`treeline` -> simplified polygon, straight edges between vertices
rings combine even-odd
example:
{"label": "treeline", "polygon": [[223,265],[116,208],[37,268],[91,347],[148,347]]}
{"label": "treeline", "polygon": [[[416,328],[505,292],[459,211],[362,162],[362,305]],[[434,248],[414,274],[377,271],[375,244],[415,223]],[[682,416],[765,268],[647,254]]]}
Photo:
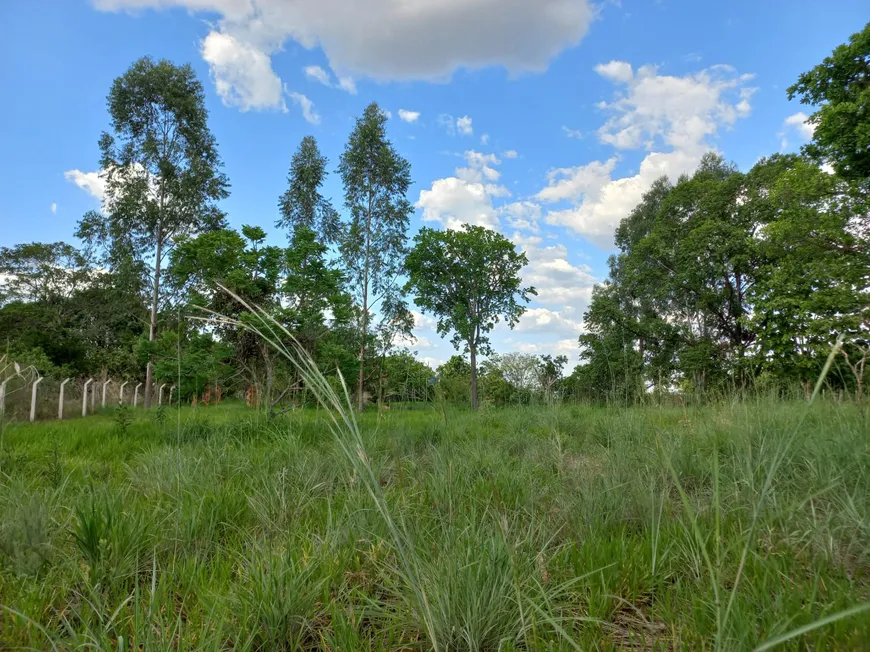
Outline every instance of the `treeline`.
{"label": "treeline", "polygon": [[[25,244],[0,250],[0,333],[7,358],[35,366],[42,374],[140,379],[146,369],[146,405],[155,382],[179,384],[178,396],[188,399],[214,386],[234,390],[270,410],[308,399],[294,366],[249,327],[266,315],[273,327],[284,329],[335,383],[343,376],[361,409],[365,401],[443,400],[518,404],[559,399],[632,402],[677,394],[705,397],[766,388],[810,387],[833,350],[836,354],[828,382],[831,389],[861,397],[870,350],[870,24],[789,89],[789,95],[819,109],[809,119],[816,133],[801,155],[773,155],[743,173],[714,153],[705,156],[694,175],[657,181],[617,229],[608,279],[594,290],[579,343],[580,365],[564,378],[565,356],[497,355],[487,336],[498,322],[516,325],[535,290],[522,284],[521,271],[528,261],[504,236],[478,226],[447,232],[424,228],[409,242],[411,167],[387,139],[385,114],[374,103],[358,118],[335,168],[344,188],[343,212],[321,190],[331,167],[312,136],[303,139],[292,159],[275,226],[286,235],[286,246],[269,245],[262,227],[229,228],[218,203],[230,192],[214,139],[208,128],[203,88],[190,67],[143,58],[113,83],[108,98],[110,130],[98,139],[106,194],[102,209],[84,215],[75,234],[85,245],[81,251],[65,243]],[[437,319],[437,331],[462,352],[434,371],[413,356],[411,302]]]}
{"label": "treeline", "polygon": [[614,238],[620,252],[610,258],[608,280],[596,288],[585,321],[588,332],[580,337],[582,365],[572,375],[572,385],[588,397],[632,402],[654,393],[690,392],[702,395],[729,393],[757,387],[804,385],[808,392],[833,350],[836,357],[827,381],[833,390],[861,397],[870,351],[870,24],[788,90],[789,96],[819,108],[808,120],[816,132],[801,156],[773,154],[744,174],[715,154],[706,155],[695,174],[670,183],[666,177],[657,181],[634,210],[621,223]]}
{"label": "treeline", "polygon": [[437,316],[441,334],[454,333],[454,344],[470,356],[469,400],[477,406],[476,355],[491,353],[487,334],[499,320],[514,326],[534,288],[522,288],[518,274],[527,261],[504,236],[478,226],[447,233],[423,228],[412,246],[407,234],[413,207],[406,195],[411,184],[410,166],[387,139],[385,113],[374,103],[358,118],[336,167],[344,189],[343,214],[320,192],[330,168],[312,136],[304,137],[292,158],[285,191],[278,200],[277,227],[286,234],[287,246],[266,245],[267,233],[257,225],[231,229],[218,203],[230,192],[214,138],[208,128],[203,88],[190,67],[143,58],[115,81],[107,98],[111,128],[99,138],[105,195],[101,209],[84,215],[75,234],[85,245],[81,251],[65,243],[25,244],[0,250],[0,333],[5,341],[5,359],[35,367],[42,375],[140,379],[145,371],[144,405],[148,407],[156,384],[176,383],[179,398],[191,399],[218,388],[234,391],[252,403],[274,410],[310,399],[292,361],[278,354],[258,329],[280,332],[279,338],[295,341],[294,355],[309,355],[334,383],[344,379],[361,409],[367,401],[432,399],[436,372],[413,357],[411,293],[421,309]]}

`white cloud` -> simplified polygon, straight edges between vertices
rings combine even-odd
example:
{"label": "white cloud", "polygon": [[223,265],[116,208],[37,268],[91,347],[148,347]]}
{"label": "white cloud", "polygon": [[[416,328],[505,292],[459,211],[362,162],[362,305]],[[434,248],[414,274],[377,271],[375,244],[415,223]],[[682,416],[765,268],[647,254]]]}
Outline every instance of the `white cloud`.
{"label": "white cloud", "polygon": [[658,177],[667,176],[672,179],[694,170],[705,152],[713,148],[709,140],[722,128],[728,128],[751,111],[749,101],[755,89],[746,86],[752,75],[738,75],[728,66],[716,66],[682,77],[659,75],[653,66],[643,66],[629,77],[630,65],[611,62],[597,68],[598,72],[627,88],[610,103],[601,103],[601,108],[613,114],[598,131],[600,141],[619,149],[646,148],[649,152],[641,163],[638,173],[630,177],[613,178],[619,157],[551,171],[548,176],[548,185],[537,194],[537,200],[552,203],[570,201],[571,207],[551,210],[546,216],[546,223],[568,227],[602,246],[612,246],[612,234],[618,224],[640,201],[643,195]]}
{"label": "white cloud", "polygon": [[57,213],[57,205],[56,203],[52,203],[50,206],[50,209],[53,215]]}
{"label": "white cloud", "polygon": [[412,79],[444,80],[459,68],[475,69],[490,66],[502,66],[513,72],[544,70],[552,58],[567,48],[577,45],[585,35],[596,13],[589,0],[462,0],[435,0],[408,2],[392,0],[293,0],[94,0],[95,7],[105,10],[134,10],[148,8],[179,7],[218,16],[217,26],[221,32],[255,47],[267,58],[290,39],[309,49],[321,47],[333,69],[381,80]]}
{"label": "white cloud", "polygon": [[484,145],[488,145],[489,144],[490,136],[487,134],[483,134],[480,139],[482,144]]}
{"label": "white cloud", "polygon": [[339,78],[339,88],[347,92],[352,95],[357,95],[357,88],[355,82],[353,78],[348,76],[344,76]]}
{"label": "white cloud", "polygon": [[294,92],[289,94],[290,98],[294,101],[294,103],[301,107],[304,119],[311,124],[319,124],[321,120],[320,116],[314,108],[313,102],[306,96],[299,93]]}
{"label": "white cloud", "polygon": [[317,65],[310,65],[303,69],[307,78],[315,81],[325,86],[332,88],[338,88],[354,95],[358,92],[354,80],[350,77],[339,77],[337,84],[333,84],[332,79],[329,73],[321,67]]}
{"label": "white cloud", "polygon": [[326,86],[331,86],[331,80],[328,72],[321,67],[316,65],[311,65],[304,68],[304,72],[307,78],[318,82]]}
{"label": "white cloud", "polygon": [[411,111],[403,109],[399,109],[398,114],[400,119],[408,123],[413,123],[417,121],[420,117],[422,113],[415,111]]}
{"label": "white cloud", "polygon": [[583,133],[579,130],[572,129],[564,125],[563,124],[562,129],[568,138],[580,139],[583,138]]}
{"label": "white cloud", "polygon": [[590,300],[592,288],[597,281],[587,265],[575,265],[569,262],[567,248],[562,244],[543,244],[543,238],[536,236],[525,237],[519,234],[514,234],[513,241],[527,256],[529,263],[522,273],[524,283],[534,286],[538,293],[536,303],[560,308],[563,314],[568,310],[581,313]]}
{"label": "white cloud", "polygon": [[458,132],[462,135],[473,135],[472,119],[468,116],[464,116],[457,119],[456,124],[456,128]]}
{"label": "white cloud", "polygon": [[423,210],[423,221],[436,222],[449,229],[458,229],[463,224],[479,225],[494,229],[498,227],[498,216],[492,204],[492,197],[482,183],[471,183],[455,177],[436,179],[429,190],[421,190],[419,199],[416,206]]}
{"label": "white cloud", "polygon": [[201,54],[210,67],[211,74],[218,94],[226,106],[236,107],[244,111],[252,109],[286,109],[283,97],[283,84],[272,68],[270,57],[258,48],[227,33],[211,31],[201,44]]}
{"label": "white cloud", "polygon": [[500,172],[491,166],[498,165],[502,162],[493,154],[486,155],[473,150],[465,151],[465,157],[469,167],[465,168],[457,168],[456,172],[456,176],[465,181],[473,183],[482,183],[485,181],[496,181],[501,177]]}
{"label": "white cloud", "polygon": [[437,328],[437,321],[434,317],[427,315],[413,309],[411,312],[414,320],[414,329],[417,330],[430,331],[435,332]]}
{"label": "white cloud", "polygon": [[514,150],[508,150],[502,153],[502,157],[506,159],[515,159],[518,157],[518,153]]}
{"label": "white cloud", "polygon": [[563,336],[574,335],[574,342],[583,330],[582,323],[566,318],[563,313],[545,308],[528,308],[515,328],[518,333],[530,333],[553,334]]}
{"label": "white cloud", "polygon": [[420,362],[428,366],[434,370],[438,367],[444,364],[445,360],[439,358],[429,357],[427,356],[419,358]]}
{"label": "white cloud", "polygon": [[779,134],[782,139],[782,149],[787,148],[789,144],[787,136],[787,130],[794,130],[805,143],[813,138],[815,130],[815,125],[811,123],[808,115],[803,112],[798,112],[787,117],[784,121],[783,131]]}
{"label": "white cloud", "polygon": [[600,64],[595,67],[595,72],[602,76],[617,82],[627,83],[631,81],[634,75],[631,65],[626,62],[616,61],[611,61],[605,64]]}
{"label": "white cloud", "polygon": [[502,213],[506,218],[509,227],[513,229],[525,230],[537,233],[539,230],[539,223],[542,212],[540,205],[529,201],[522,201],[505,205],[501,209]]}
{"label": "white cloud", "polygon": [[64,172],[64,178],[74,183],[80,188],[84,190],[102,205],[106,198],[106,181],[103,175],[97,171],[85,173],[77,169],[75,169]]}
{"label": "white cloud", "polygon": [[579,352],[579,343],[577,337],[561,339],[555,342],[525,342],[510,338],[506,340],[506,344],[514,351],[522,353],[529,353],[539,355],[551,355],[555,357],[560,355],[564,355],[568,357],[569,363],[567,368],[569,371],[577,365],[576,357]]}
{"label": "white cloud", "polygon": [[[730,66],[719,65],[684,77],[659,75],[654,66],[641,66],[636,76],[625,82],[628,93],[603,106],[615,115],[598,131],[600,141],[620,149],[632,149],[644,146],[650,149],[659,138],[668,146],[675,148],[706,148],[705,139],[716,134],[720,127],[733,125],[739,117],[747,115],[750,109],[748,101],[754,89],[740,87],[752,78],[747,75],[737,76]],[[736,91],[740,101],[736,103],[728,96]],[[614,81],[624,81],[613,77]]]}

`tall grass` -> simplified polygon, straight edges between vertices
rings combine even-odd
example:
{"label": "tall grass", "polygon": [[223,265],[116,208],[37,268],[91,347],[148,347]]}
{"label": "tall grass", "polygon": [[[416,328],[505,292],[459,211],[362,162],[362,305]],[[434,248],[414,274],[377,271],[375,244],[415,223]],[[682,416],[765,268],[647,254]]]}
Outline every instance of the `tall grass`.
{"label": "tall grass", "polygon": [[[297,410],[273,421],[233,403],[207,408],[181,408],[176,423],[156,422],[138,410],[124,435],[108,415],[60,423],[9,425],[0,455],[0,648],[38,649],[255,650],[500,650],[735,649],[866,649],[870,643],[870,620],[864,606],[870,589],[870,416],[856,406],[817,400],[811,405],[768,401],[732,402],[711,408],[603,408],[560,406],[471,412],[462,410],[395,412],[379,422],[376,413],[354,414],[345,389],[323,391],[321,410]],[[297,355],[286,335],[263,328],[262,333]]]}

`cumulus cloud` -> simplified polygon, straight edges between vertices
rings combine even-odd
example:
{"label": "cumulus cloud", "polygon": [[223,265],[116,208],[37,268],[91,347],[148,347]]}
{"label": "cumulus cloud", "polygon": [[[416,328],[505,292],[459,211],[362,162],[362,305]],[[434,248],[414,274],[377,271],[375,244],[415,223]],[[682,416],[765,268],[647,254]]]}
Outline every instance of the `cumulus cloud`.
{"label": "cumulus cloud", "polygon": [[526,255],[529,262],[522,274],[524,283],[534,286],[538,293],[536,303],[559,308],[564,312],[566,305],[573,311],[582,313],[591,298],[592,287],[598,282],[587,265],[575,265],[569,262],[567,248],[562,244],[546,244],[540,236],[523,236],[515,233],[513,241]]}
{"label": "cumulus cloud", "polygon": [[495,229],[499,223],[497,214],[492,203],[492,198],[482,183],[470,183],[454,176],[435,180],[429,190],[421,190],[416,206],[423,210],[423,221],[435,222],[448,229],[458,229],[463,224],[477,225]]}
{"label": "cumulus cloud", "polygon": [[330,75],[327,71],[320,66],[316,65],[311,65],[303,68],[305,74],[308,79],[315,81],[325,86],[332,88],[338,88],[352,94],[356,94],[357,90],[353,79],[349,77],[342,77],[334,84]]}
{"label": "cumulus cloud", "polygon": [[320,116],[314,108],[313,102],[306,96],[302,94],[294,92],[289,94],[290,98],[301,108],[304,119],[311,124],[319,124],[321,120]]}
{"label": "cumulus cloud", "polygon": [[339,88],[347,92],[352,95],[357,95],[357,88],[355,82],[353,78],[348,76],[344,76],[339,78],[338,83]]}
{"label": "cumulus cloud", "polygon": [[515,159],[518,157],[518,153],[514,150],[508,150],[502,153],[502,157],[506,159]]}
{"label": "cumulus cloud", "polygon": [[417,111],[411,111],[403,109],[399,109],[398,114],[400,119],[408,123],[413,123],[417,121],[420,117],[421,113]]}
{"label": "cumulus cloud", "polygon": [[582,131],[570,128],[564,125],[562,127],[563,131],[568,138],[579,139],[583,137]]}
{"label": "cumulus cloud", "polygon": [[621,219],[627,215],[657,178],[667,176],[672,179],[694,170],[705,152],[713,148],[710,140],[720,129],[729,127],[751,111],[750,99],[755,89],[748,86],[752,75],[739,75],[729,66],[720,65],[681,77],[660,75],[654,66],[643,66],[636,71],[626,62],[612,62],[596,67],[598,72],[622,88],[613,101],[599,104],[611,116],[598,131],[600,141],[618,150],[645,149],[649,152],[642,161],[636,175],[616,179],[614,173],[620,160],[617,156],[572,167],[552,170],[548,176],[548,185],[537,193],[536,200],[549,203],[569,202],[572,206],[550,210],[545,217],[547,223],[566,227],[605,247],[612,245],[612,234]]}
{"label": "cumulus cloud", "polygon": [[321,67],[316,65],[311,65],[304,68],[304,72],[307,78],[318,82],[326,86],[331,86],[331,80],[328,72]]}
{"label": "cumulus cloud", "polygon": [[255,109],[286,109],[283,97],[283,85],[281,80],[272,69],[270,57],[260,49],[227,33],[211,31],[201,43],[201,55],[208,64],[218,94],[226,106],[236,107],[244,111]]}
{"label": "cumulus cloud", "polygon": [[[291,0],[92,0],[97,8],[108,11],[177,7],[217,16],[216,33],[238,58],[230,60],[226,48],[218,68],[208,59],[223,94],[239,107],[276,108],[274,75],[264,88],[261,84],[271,70],[271,58],[289,39],[308,49],[321,48],[334,71],[381,80],[445,80],[458,68],[475,69],[499,65],[512,72],[545,70],[550,60],[564,50],[577,45],[586,34],[596,12],[589,0],[463,0],[430,0],[426,2],[397,3],[393,0]],[[232,74],[225,69],[233,65]]]}
{"label": "cumulus cloud", "polygon": [[531,231],[535,233],[539,231],[539,223],[542,212],[541,205],[530,201],[521,201],[508,204],[501,208],[501,212],[506,219],[509,227],[513,229]]}
{"label": "cumulus cloud", "polygon": [[461,135],[473,135],[473,120],[468,116],[464,116],[457,119],[453,116],[449,114],[440,114],[437,119],[438,125],[442,127],[448,135],[455,136],[457,133]]}
{"label": "cumulus cloud", "polygon": [[99,171],[89,172],[83,172],[77,169],[75,169],[64,172],[65,179],[72,182],[90,195],[102,205],[105,201],[106,197],[106,181],[103,175]]}
{"label": "cumulus cloud", "polygon": [[50,209],[52,214],[56,214],[57,212],[57,205],[56,203],[52,203],[50,206]]}
{"label": "cumulus cloud", "polygon": [[473,183],[482,183],[485,181],[497,181],[501,176],[500,172],[493,167],[502,163],[494,154],[483,154],[473,150],[468,150],[464,155],[468,164],[468,167],[456,169],[456,176],[465,181]]}
{"label": "cumulus cloud", "polygon": [[435,332],[437,328],[437,320],[433,317],[412,309],[411,313],[414,320],[414,329],[417,330],[430,331]]}
{"label": "cumulus cloud", "polygon": [[603,64],[598,64],[595,68],[595,72],[602,76],[615,81],[625,83],[630,82],[634,77],[632,67],[629,63],[620,61],[610,61],[609,63]]}
{"label": "cumulus cloud", "polygon": [[489,143],[490,137],[488,134],[483,134],[480,139],[481,140],[481,144],[486,145],[490,144]]}
{"label": "cumulus cloud", "polygon": [[788,136],[788,132],[792,131],[796,133],[802,141],[806,142],[812,139],[815,131],[815,125],[810,121],[810,117],[805,112],[798,112],[787,117],[783,123],[783,131],[779,134],[782,139],[781,145],[784,150],[789,146]]}
{"label": "cumulus cloud", "polygon": [[575,339],[583,330],[582,323],[572,320],[559,311],[550,310],[546,308],[528,308],[515,328],[518,333],[533,333],[552,334],[564,337],[573,335]]}

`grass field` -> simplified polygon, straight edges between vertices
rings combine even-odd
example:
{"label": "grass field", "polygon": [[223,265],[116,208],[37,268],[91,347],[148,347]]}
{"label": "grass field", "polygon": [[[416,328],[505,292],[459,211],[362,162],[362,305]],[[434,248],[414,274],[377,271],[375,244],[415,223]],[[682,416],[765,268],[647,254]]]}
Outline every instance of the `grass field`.
{"label": "grass field", "polygon": [[363,415],[360,427],[365,454],[334,435],[322,410],[299,410],[273,422],[235,405],[133,415],[124,429],[111,414],[59,423],[5,425],[0,447],[0,649],[161,649],[472,650],[748,649],[790,634],[782,649],[870,649],[870,527],[870,417],[853,405],[758,402],[697,409],[611,409],[574,406],[443,412],[430,408]]}

